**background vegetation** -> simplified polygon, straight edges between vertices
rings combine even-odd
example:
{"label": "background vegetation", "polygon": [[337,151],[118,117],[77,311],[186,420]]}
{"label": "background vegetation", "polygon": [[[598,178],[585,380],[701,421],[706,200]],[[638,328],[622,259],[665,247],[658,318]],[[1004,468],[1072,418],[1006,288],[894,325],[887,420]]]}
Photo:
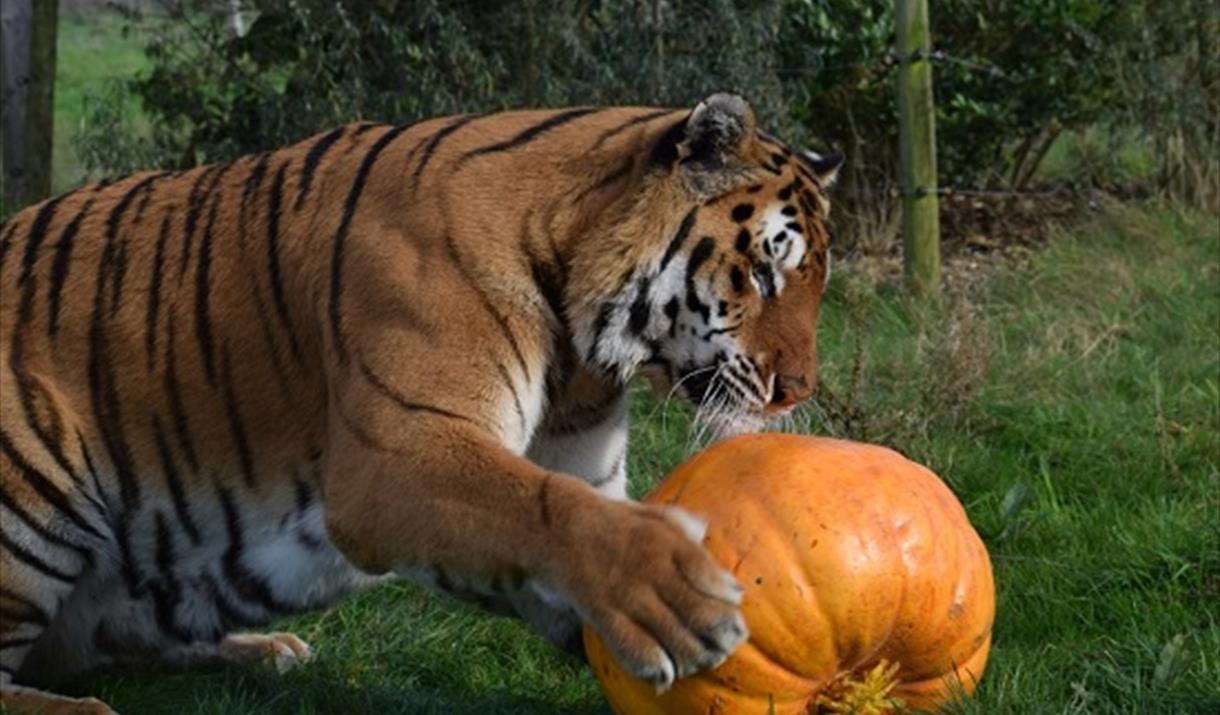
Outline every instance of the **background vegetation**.
{"label": "background vegetation", "polygon": [[[850,169],[836,199],[836,250],[851,259],[837,265],[821,327],[824,384],[802,418],[806,430],[889,444],[938,471],[959,496],[993,556],[999,593],[995,647],[980,693],[962,713],[1215,713],[1220,711],[1220,187],[1220,8],[1208,0],[936,0],[932,5],[934,45],[948,54],[935,68],[943,184],[1060,190],[1076,199],[947,200],[946,240],[956,246],[946,270],[946,299],[930,305],[907,299],[894,276],[891,187],[896,143],[893,89],[887,62],[892,22],[890,0],[569,0],[484,3],[467,0],[253,0],[243,3],[246,33],[232,32],[223,2],[141,2],[142,13],[68,13],[61,23],[56,126],[57,186],[146,166],[186,166],[291,142],[338,122],[364,118],[400,122],[452,112],[584,103],[689,104],[711,92],[731,88],[749,96],[774,132],[813,146],[846,150]],[[514,621],[489,616],[412,586],[393,584],[330,611],[277,624],[313,642],[318,662],[286,677],[244,668],[206,674],[102,676],[71,685],[128,713],[605,713],[593,676]],[[695,448],[687,409],[638,393],[634,408],[633,490],[641,494]]]}
{"label": "background vegetation", "polygon": [[[291,143],[332,124],[364,118],[401,123],[444,114],[511,107],[610,104],[689,106],[716,90],[734,90],[751,97],[767,127],[794,142],[844,150],[851,158],[844,195],[871,216],[886,208],[878,190],[895,184],[896,126],[891,76],[892,0],[513,0],[496,4],[466,0],[246,0],[243,35],[232,32],[227,2],[162,0],[145,13],[129,13],[130,28],[145,45],[148,66],[111,84],[93,100],[82,121],[79,150],[84,166],[102,174],[150,166],[188,166]],[[945,186],[1027,187],[1061,136],[1095,149],[1075,174],[1057,177],[1076,185],[1111,185],[1134,179],[1216,208],[1220,161],[1220,9],[1210,0],[1111,2],[1105,0],[943,0],[933,10],[933,46],[947,55],[936,66],[939,156]],[[1113,160],[1130,154],[1133,143],[1146,151],[1144,172],[1134,178]]]}

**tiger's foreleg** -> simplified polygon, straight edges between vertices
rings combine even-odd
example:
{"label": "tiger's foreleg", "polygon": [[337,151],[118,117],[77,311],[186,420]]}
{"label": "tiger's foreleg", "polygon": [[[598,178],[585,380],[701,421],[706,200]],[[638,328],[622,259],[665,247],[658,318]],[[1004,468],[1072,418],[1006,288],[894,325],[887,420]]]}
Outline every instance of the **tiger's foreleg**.
{"label": "tiger's foreleg", "polygon": [[330,537],[352,562],[371,573],[394,571],[415,576],[430,570],[436,582],[499,595],[515,590],[530,580],[572,605],[583,620],[594,626],[630,673],[665,687],[679,677],[719,663],[748,635],[738,608],[742,589],[698,546],[702,528],[683,512],[610,499],[576,477],[544,469],[504,448],[476,419],[437,410],[407,410],[356,376],[338,378],[331,392],[329,430],[322,478]]}
{"label": "tiger's foreleg", "polygon": [[[614,400],[603,403],[599,409],[583,412],[571,421],[536,435],[527,454],[531,461],[546,469],[578,477],[610,499],[627,500],[626,460],[628,441],[627,395],[624,390]],[[515,612],[560,649],[580,658],[584,657],[581,618],[573,606],[531,583],[507,597]]]}

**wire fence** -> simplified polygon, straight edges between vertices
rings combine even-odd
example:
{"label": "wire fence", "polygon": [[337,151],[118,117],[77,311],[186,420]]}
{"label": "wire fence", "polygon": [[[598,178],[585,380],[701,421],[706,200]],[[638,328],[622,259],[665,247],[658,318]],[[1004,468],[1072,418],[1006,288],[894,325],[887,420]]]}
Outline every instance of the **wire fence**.
{"label": "wire fence", "polygon": [[903,55],[893,48],[889,48],[883,55],[859,61],[789,67],[780,67],[775,70],[780,76],[786,78],[807,75],[814,75],[829,71],[869,68],[884,72],[894,69],[901,63],[926,60],[959,66],[971,71],[983,73],[995,78],[1005,78],[1010,75],[997,65],[955,56],[941,49],[936,49],[929,52],[916,52]]}

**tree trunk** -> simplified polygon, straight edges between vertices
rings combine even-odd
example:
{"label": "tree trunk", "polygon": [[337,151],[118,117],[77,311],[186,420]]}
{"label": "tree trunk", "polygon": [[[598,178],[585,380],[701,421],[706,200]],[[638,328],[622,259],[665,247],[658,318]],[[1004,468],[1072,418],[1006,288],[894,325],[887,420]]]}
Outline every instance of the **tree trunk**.
{"label": "tree trunk", "polygon": [[3,170],[0,174],[2,209],[4,213],[14,212],[23,205],[26,168],[26,144],[25,123],[29,75],[29,49],[31,26],[31,9],[29,0],[6,0],[0,3],[0,33],[3,41],[0,45],[0,82],[2,86],[2,142],[0,146],[0,159]]}
{"label": "tree trunk", "polygon": [[4,40],[0,55],[0,86],[2,90],[2,135],[0,143],[2,189],[1,194],[4,212],[11,212],[49,196],[51,191],[51,162],[53,131],[53,110],[58,4],[55,0],[4,0],[0,5],[0,37]]}
{"label": "tree trunk", "polygon": [[30,47],[30,82],[26,113],[27,163],[25,204],[31,204],[50,196],[52,189],[52,162],[54,123],[54,87],[56,71],[58,0],[33,0],[32,31]]}

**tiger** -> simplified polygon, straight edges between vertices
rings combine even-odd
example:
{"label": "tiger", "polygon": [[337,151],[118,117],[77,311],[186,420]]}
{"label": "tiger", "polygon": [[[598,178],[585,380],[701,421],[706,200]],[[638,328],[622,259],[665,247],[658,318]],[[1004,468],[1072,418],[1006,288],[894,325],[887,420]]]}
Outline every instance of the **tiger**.
{"label": "tiger", "polygon": [[66,678],[101,669],[269,662],[284,670],[311,660],[311,647],[292,633],[254,631],[288,614],[328,607],[345,595],[389,579],[410,579],[522,619],[560,647],[578,651],[582,626],[595,629],[627,671],[660,687],[721,662],[749,637],[740,609],[743,589],[701,546],[702,522],[679,508],[639,504],[627,496],[628,383],[638,376],[701,407],[719,436],[764,428],[812,395],[817,380],[816,321],[829,270],[829,190],[844,157],[792,149],[757,127],[755,112],[742,97],[721,92],[690,108],[586,107],[449,116],[401,126],[364,122],[341,126],[286,148],[186,170],[146,172],[82,187],[25,209],[0,225],[0,704],[10,712],[112,714],[105,702],[53,693]]}

